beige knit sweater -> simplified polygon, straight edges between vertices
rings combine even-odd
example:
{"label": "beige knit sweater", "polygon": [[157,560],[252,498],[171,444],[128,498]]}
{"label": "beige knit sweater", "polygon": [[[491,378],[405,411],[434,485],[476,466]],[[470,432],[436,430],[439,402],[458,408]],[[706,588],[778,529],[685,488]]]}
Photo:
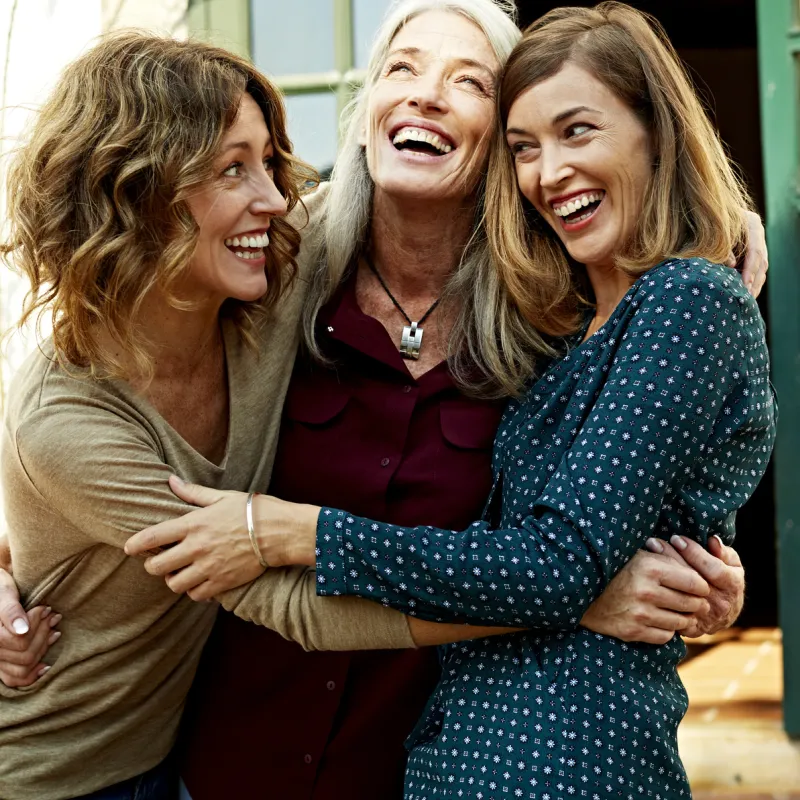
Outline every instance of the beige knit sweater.
{"label": "beige knit sweater", "polygon": [[[230,326],[224,329],[231,399],[228,451],[219,467],[193,450],[127,382],[98,382],[68,374],[52,360],[52,344],[32,356],[20,371],[10,393],[2,453],[2,477],[15,577],[28,606],[46,602],[64,614],[61,639],[46,656],[51,670],[29,689],[10,689],[0,685],[0,797],[4,800],[59,800],[85,794],[143,772],[164,759],[173,744],[184,701],[218,607],[172,594],[162,579],[147,575],[140,560],[126,557],[121,548],[131,533],[188,511],[166,485],[169,474],[221,489],[263,490],[268,486],[283,403],[299,339],[298,320],[311,268],[309,256],[325,190],[307,200],[312,217],[299,259],[300,277],[291,295],[282,301],[264,332],[260,358],[247,349]],[[296,568],[268,571],[255,582],[221,598],[225,608],[268,627],[310,649],[351,649],[413,646],[405,616],[364,600],[316,598],[314,571]]]}

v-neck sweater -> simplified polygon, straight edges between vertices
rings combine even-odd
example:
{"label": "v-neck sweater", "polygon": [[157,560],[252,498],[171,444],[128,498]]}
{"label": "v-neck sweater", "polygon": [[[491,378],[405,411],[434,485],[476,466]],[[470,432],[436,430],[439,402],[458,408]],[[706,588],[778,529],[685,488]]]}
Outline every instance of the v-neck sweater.
{"label": "v-neck sweater", "polygon": [[[291,291],[275,306],[259,333],[259,352],[247,347],[232,325],[223,321],[230,399],[228,444],[222,464],[213,464],[191,447],[129,383],[121,380],[93,380],[75,369],[65,370],[56,362],[51,340],[31,356],[18,373],[10,393],[1,461],[6,513],[15,576],[27,607],[45,602],[64,615],[61,638],[46,655],[51,669],[31,687],[14,690],[0,685],[0,795],[5,800],[60,800],[83,795],[129,778],[158,764],[170,751],[199,657],[216,615],[217,606],[173,594],[162,579],[146,574],[140,559],[126,557],[122,548],[128,537],[143,528],[186,513],[191,508],[171,494],[166,480],[172,474],[218,489],[267,490],[284,400],[299,341],[299,316],[312,270],[311,255],[325,189],[307,199],[311,219],[298,260],[299,275]],[[260,579],[221,598],[224,606],[241,617],[269,627],[311,649],[350,649],[413,646],[404,616],[360,600],[355,607],[316,598],[314,570],[294,569],[268,570]],[[341,625],[345,613],[353,624]]]}

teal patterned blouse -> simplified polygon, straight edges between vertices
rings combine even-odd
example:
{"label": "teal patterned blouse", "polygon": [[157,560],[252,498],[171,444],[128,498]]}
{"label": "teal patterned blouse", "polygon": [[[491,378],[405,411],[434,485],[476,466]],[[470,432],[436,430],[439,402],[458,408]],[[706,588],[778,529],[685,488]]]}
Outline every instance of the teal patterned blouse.
{"label": "teal patterned blouse", "polygon": [[688,535],[704,545],[712,534],[733,540],[735,512],[751,496],[767,466],[775,435],[775,414],[764,328],[757,306],[734,270],[696,259],[665,261],[638,279],[600,331],[553,363],[521,400],[510,402],[494,443],[494,514],[462,531],[397,527],[324,507],[317,528],[318,594],[364,596],[426,620],[524,626],[528,631],[441,647],[443,676],[411,740],[404,795],[409,800],[448,798],[566,800],[570,798],[671,800],[691,795],[677,751],[676,731],[688,702],[675,668],[685,652],[679,636],[664,646],[624,643],[577,626],[586,609],[649,536]]}

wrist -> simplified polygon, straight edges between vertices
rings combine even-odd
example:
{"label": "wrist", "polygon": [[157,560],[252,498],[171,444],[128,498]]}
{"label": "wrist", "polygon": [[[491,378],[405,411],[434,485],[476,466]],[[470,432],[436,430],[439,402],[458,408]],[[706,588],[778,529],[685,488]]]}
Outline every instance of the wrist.
{"label": "wrist", "polygon": [[282,501],[266,495],[259,495],[254,498],[253,509],[256,539],[263,558],[272,567],[295,565],[316,566],[316,530],[319,507]]}

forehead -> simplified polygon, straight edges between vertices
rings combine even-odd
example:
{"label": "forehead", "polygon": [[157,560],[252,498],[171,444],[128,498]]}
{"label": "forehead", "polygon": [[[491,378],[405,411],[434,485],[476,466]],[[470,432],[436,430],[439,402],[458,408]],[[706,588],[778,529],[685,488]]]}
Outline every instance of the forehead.
{"label": "forehead", "polygon": [[397,32],[390,45],[390,51],[415,48],[429,55],[434,55],[442,59],[467,59],[477,61],[493,72],[499,68],[499,62],[487,37],[477,25],[458,13],[449,11],[427,11],[411,19]]}
{"label": "forehead", "polygon": [[514,126],[513,119],[540,120],[548,122],[560,114],[572,108],[584,106],[605,113],[625,112],[632,114],[626,103],[601,81],[588,71],[569,61],[554,75],[528,88],[517,97],[510,109],[508,123],[509,127]]}
{"label": "forehead", "polygon": [[249,93],[244,93],[242,97],[237,116],[233,124],[226,134],[223,140],[224,143],[243,138],[255,137],[269,140],[270,134],[264,115],[260,107]]}

